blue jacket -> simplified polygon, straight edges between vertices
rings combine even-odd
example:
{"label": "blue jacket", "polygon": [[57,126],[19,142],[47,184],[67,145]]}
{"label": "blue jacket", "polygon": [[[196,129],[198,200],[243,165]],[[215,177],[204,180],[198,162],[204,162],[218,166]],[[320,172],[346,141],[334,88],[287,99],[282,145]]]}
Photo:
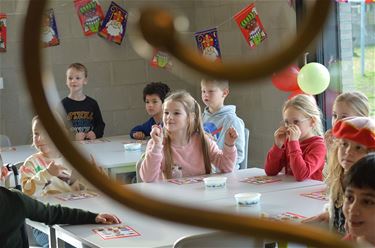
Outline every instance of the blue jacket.
{"label": "blue jacket", "polygon": [[152,116],[149,120],[144,123],[140,125],[138,125],[133,128],[130,133],[130,137],[133,138],[134,138],[133,135],[135,132],[142,132],[146,135],[144,136],[150,136],[150,133],[152,129],[152,126],[156,124],[156,123],[153,117]]}

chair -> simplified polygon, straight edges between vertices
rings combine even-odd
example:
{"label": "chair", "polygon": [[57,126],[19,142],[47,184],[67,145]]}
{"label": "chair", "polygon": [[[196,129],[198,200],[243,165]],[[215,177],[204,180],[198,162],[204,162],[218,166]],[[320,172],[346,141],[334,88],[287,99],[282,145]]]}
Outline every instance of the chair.
{"label": "chair", "polygon": [[137,160],[136,167],[136,179],[137,183],[140,183],[144,181],[141,179],[139,171],[142,163],[145,157],[145,153],[143,153],[138,161]]}
{"label": "chair", "polygon": [[221,247],[230,247],[234,248],[241,247],[269,247],[265,245],[267,245],[275,242],[266,242],[262,239],[252,238],[224,232],[218,231],[220,232],[187,236],[181,238],[176,241],[173,246],[175,248],[193,248],[198,247],[202,248]]}
{"label": "chair", "polygon": [[244,169],[248,168],[248,157],[249,141],[249,136],[250,132],[249,129],[245,128],[245,142],[244,157],[243,161],[239,164],[240,166],[239,170],[240,169]]}
{"label": "chair", "polygon": [[11,142],[8,136],[0,134],[0,147],[8,147],[12,146]]}

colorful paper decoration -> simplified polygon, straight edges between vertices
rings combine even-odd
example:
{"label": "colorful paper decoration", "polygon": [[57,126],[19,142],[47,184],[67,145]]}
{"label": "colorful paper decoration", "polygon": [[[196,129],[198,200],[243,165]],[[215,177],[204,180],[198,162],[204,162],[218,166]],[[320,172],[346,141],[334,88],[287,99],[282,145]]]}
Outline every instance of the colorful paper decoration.
{"label": "colorful paper decoration", "polygon": [[44,15],[43,17],[42,28],[42,38],[43,46],[46,47],[55,46],[59,45],[60,41],[59,40],[58,34],[55,17],[53,9],[49,9]]}
{"label": "colorful paper decoration", "polygon": [[217,31],[216,27],[211,29],[206,30],[194,33],[196,39],[197,45],[202,54],[207,58],[212,61],[221,61],[221,54],[218,37]]}
{"label": "colorful paper decoration", "polygon": [[6,46],[7,28],[7,18],[6,14],[2,13],[0,13],[0,52],[6,52]]}
{"label": "colorful paper decoration", "polygon": [[111,2],[111,3],[107,12],[105,18],[102,23],[100,30],[98,34],[102,37],[108,40],[115,42],[115,43],[120,45],[125,34],[128,15],[127,11],[126,11],[114,2]]}
{"label": "colorful paper decoration", "polygon": [[88,36],[98,32],[99,30],[100,24],[104,17],[103,11],[101,6],[97,0],[74,0],[74,5],[76,9],[82,28],[85,36]]}
{"label": "colorful paper decoration", "polygon": [[173,65],[171,58],[167,53],[155,49],[153,57],[151,61],[150,60],[150,64],[152,67],[156,67],[166,69],[171,69]]}
{"label": "colorful paper decoration", "polygon": [[234,16],[234,19],[237,23],[242,33],[250,47],[253,48],[257,46],[264,40],[268,37],[263,26],[261,22],[254,3],[252,3],[239,12]]}

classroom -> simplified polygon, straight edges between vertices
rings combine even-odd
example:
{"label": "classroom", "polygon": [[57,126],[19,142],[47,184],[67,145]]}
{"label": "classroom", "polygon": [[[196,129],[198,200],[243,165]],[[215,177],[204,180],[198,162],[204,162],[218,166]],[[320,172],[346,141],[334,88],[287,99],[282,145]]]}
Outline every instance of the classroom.
{"label": "classroom", "polygon": [[[354,187],[348,179],[358,162],[371,161],[375,147],[375,2],[371,0],[277,0],[260,1],[216,0],[40,0],[0,0],[0,126],[1,190],[13,193],[29,204],[59,204],[65,207],[78,209],[79,221],[67,217],[55,222],[34,216],[20,222],[20,228],[12,232],[0,229],[0,247],[134,247],[300,247],[332,245],[350,247],[354,244],[375,246],[375,233],[359,233],[367,228],[352,228],[346,190]],[[44,6],[39,15],[42,27],[37,27],[30,12],[31,6],[37,11],[38,4]],[[177,40],[168,37],[167,23],[176,31]],[[19,233],[26,234],[21,243],[13,242]],[[46,99],[37,93],[40,83],[44,88]],[[356,144],[356,158],[341,158],[352,153]],[[23,193],[10,191],[5,188],[19,188]],[[40,31],[41,36],[37,42],[34,34]],[[170,51],[172,42],[181,43]],[[42,82],[36,79],[40,70]],[[324,221],[317,220],[324,215]]]}

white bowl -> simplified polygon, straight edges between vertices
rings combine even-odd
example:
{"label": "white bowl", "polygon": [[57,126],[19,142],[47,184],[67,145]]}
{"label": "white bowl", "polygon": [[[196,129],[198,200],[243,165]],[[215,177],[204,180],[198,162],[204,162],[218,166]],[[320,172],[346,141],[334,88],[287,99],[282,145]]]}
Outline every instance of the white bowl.
{"label": "white bowl", "polygon": [[208,178],[204,178],[203,180],[205,184],[206,188],[220,188],[225,187],[227,178],[225,177],[206,177]]}
{"label": "white bowl", "polygon": [[130,151],[134,151],[141,150],[141,143],[131,143],[127,144],[124,144],[124,146],[125,150]]}
{"label": "white bowl", "polygon": [[237,203],[237,205],[242,206],[248,206],[256,204],[258,204],[260,200],[261,194],[259,193],[239,193],[234,195],[235,198]]}

